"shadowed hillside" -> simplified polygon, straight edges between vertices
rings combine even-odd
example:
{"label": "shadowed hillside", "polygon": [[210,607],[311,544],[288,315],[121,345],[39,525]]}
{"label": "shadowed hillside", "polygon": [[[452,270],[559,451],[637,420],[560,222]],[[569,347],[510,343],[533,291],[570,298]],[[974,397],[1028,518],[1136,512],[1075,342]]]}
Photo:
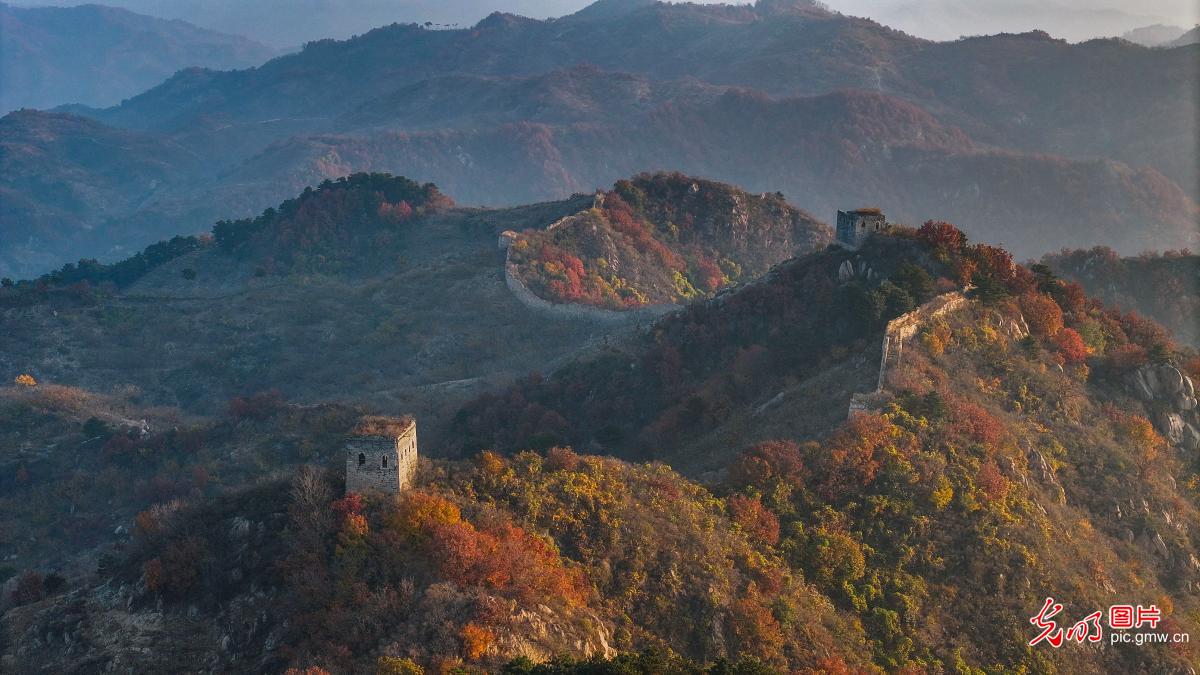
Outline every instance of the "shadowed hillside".
{"label": "shadowed hillside", "polygon": [[[290,400],[317,401],[333,398],[411,406],[414,413],[444,419],[447,408],[493,386],[534,370],[549,371],[569,355],[635,331],[640,317],[602,325],[586,319],[549,315],[522,303],[505,284],[505,252],[496,248],[499,232],[518,229],[534,236],[553,222],[590,213],[593,195],[506,209],[459,208],[435,186],[379,174],[359,174],[307,190],[252,219],[218,222],[209,235],[163,241],[130,258],[109,265],[81,259],[39,279],[0,288],[0,305],[8,330],[1,336],[0,378],[29,373],[41,380],[106,392],[121,384],[137,385],[143,401],[207,413],[222,409],[229,398],[277,388]],[[676,217],[684,226],[676,253],[697,267],[671,268],[653,259],[637,260],[646,279],[670,278],[680,269],[698,280],[703,260],[735,261],[746,270],[728,282],[748,281],[771,263],[825,244],[827,228],[775,196],[752,196],[728,186],[677,175],[635,178],[646,192],[640,216],[661,223]],[[632,260],[614,251],[609,270],[619,274]],[[705,186],[694,200],[689,191],[692,184]],[[436,438],[438,426],[429,420],[429,438]],[[599,265],[599,253],[588,255],[588,265]]]}

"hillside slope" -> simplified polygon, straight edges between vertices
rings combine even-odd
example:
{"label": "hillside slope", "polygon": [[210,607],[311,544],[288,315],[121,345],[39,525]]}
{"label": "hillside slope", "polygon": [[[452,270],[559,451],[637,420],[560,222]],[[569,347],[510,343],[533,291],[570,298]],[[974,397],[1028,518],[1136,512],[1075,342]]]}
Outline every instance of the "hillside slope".
{"label": "hillside slope", "polygon": [[182,21],[170,21],[96,4],[67,7],[16,7],[0,3],[0,41],[5,45],[0,55],[0,78],[5,84],[0,91],[0,113],[26,107],[43,109],[69,103],[100,107],[112,106],[157,84],[181,69],[192,67],[231,69],[258,65],[274,55],[273,49],[245,38],[203,29]]}
{"label": "hillside slope", "polygon": [[516,277],[540,297],[551,301],[589,304],[613,309],[634,308],[649,305],[680,304],[711,294],[730,283],[757,278],[776,262],[824,247],[833,238],[829,227],[791,206],[779,195],[750,195],[734,187],[677,174],[660,173],[618,182],[611,191],[598,193],[593,208],[558,221],[544,230],[525,229],[512,244],[507,261]]}
{"label": "hillside slope", "polygon": [[26,277],[89,253],[109,259],[137,250],[120,246],[131,242],[118,226],[106,226],[113,218],[128,215],[197,177],[202,161],[192,152],[164,137],[116,129],[73,115],[22,110],[0,117],[0,218],[4,231],[0,243],[0,276]]}
{"label": "hillside slope", "polygon": [[[468,448],[546,446],[568,442],[596,451],[663,460],[690,473],[725,478],[730,508],[748,530],[769,541],[839,606],[859,615],[876,664],[886,669],[1021,666],[1031,670],[1177,672],[1192,652],[1182,645],[1076,650],[1030,647],[1030,622],[1047,596],[1062,601],[1071,622],[1129,597],[1173,607],[1168,631],[1185,632],[1194,620],[1188,581],[1197,575],[1190,532],[1198,498],[1190,486],[1200,434],[1194,408],[1195,352],[1178,352],[1164,330],[1147,321],[1105,309],[1073,285],[1015,265],[1002,249],[966,246],[959,231],[940,222],[932,224],[874,239],[857,254],[835,248],[781,265],[766,279],[664,319],[641,340],[471,403],[456,418]],[[962,309],[918,324],[865,410],[845,422],[851,394],[875,391],[883,326],[922,299],[959,284],[967,274],[978,288]]]}
{"label": "hillside slope", "polygon": [[515,227],[541,227],[585,207],[590,197],[502,210],[456,208],[432,186],[394,177],[363,174],[309,190],[254,219],[220,222],[209,237],[178,237],[109,267],[89,261],[69,265],[40,281],[0,289],[4,325],[0,361],[5,382],[25,371],[44,381],[106,391],[119,384],[137,385],[147,402],[206,412],[222,409],[229,398],[279,387],[289,399],[309,401],[346,397],[412,405],[415,414],[438,408],[444,400],[460,400],[490,383],[543,367],[622,326],[596,327],[587,322],[544,316],[522,305],[504,283],[503,253],[496,249],[497,233]]}
{"label": "hillside slope", "polygon": [[[233,397],[278,388],[291,400],[314,402],[333,398],[409,407],[430,419],[426,437],[436,439],[448,407],[531,370],[551,370],[565,357],[633,330],[633,321],[599,325],[585,318],[548,315],[522,303],[505,283],[505,252],[496,249],[498,233],[515,229],[536,233],[558,220],[589,212],[593,195],[508,209],[459,208],[435,186],[384,175],[360,174],[307,190],[252,219],[218,222],[207,237],[177,237],[111,266],[83,259],[42,278],[0,288],[0,311],[8,329],[0,337],[0,376],[8,381],[25,372],[42,381],[106,392],[118,385],[135,385],[146,403],[180,407],[192,413],[213,413]],[[737,282],[788,256],[813,249],[828,240],[828,228],[775,196],[752,196],[725,185],[676,175],[636,178],[637,185],[663,187],[644,200],[643,210],[655,223],[676,217],[684,225],[677,254],[690,263],[724,260],[744,269]],[[648,278],[671,277],[675,269],[648,259],[641,272]],[[614,253],[614,272],[631,261]],[[193,350],[195,344],[214,345],[211,349]]]}
{"label": "hillside slope", "polygon": [[1089,250],[1066,250],[1043,257],[1042,261],[1065,279],[1079,283],[1091,295],[1111,306],[1140,313],[1170,329],[1179,341],[1195,346],[1200,345],[1200,257],[1187,251],[1169,251],[1163,254],[1144,254],[1134,257],[1121,257],[1109,248],[1097,247]]}
{"label": "hillside slope", "polygon": [[[4,598],[5,672],[70,671],[100,664],[117,669],[176,670],[202,663],[225,670],[248,672],[320,665],[333,673],[356,672],[413,662],[428,668],[464,665],[493,669],[520,656],[542,662],[556,655],[612,657],[619,651],[655,649],[701,661],[746,659],[748,666],[815,669],[866,665],[862,629],[789,569],[783,559],[731,520],[722,499],[661,465],[633,465],[558,449],[546,457],[527,452],[511,460],[484,454],[474,463],[423,462],[419,487],[400,501],[342,496],[340,472],[295,467],[300,456],[323,461],[321,443],[356,420],[350,410],[275,405],[218,424],[126,441],[118,431],[89,462],[115,475],[115,466],[127,466],[139,478],[149,471],[130,459],[142,454],[156,463],[159,477],[170,473],[170,458],[190,456],[193,477],[221,470],[228,487],[154,479],[164,498],[180,488],[180,498],[145,509],[100,559],[99,573],[69,571],[69,582],[23,573],[20,592]],[[249,444],[274,448],[271,478],[252,480],[219,450]],[[14,489],[25,499],[54,500],[55,478],[36,474]],[[72,526],[91,516],[96,490],[82,490]],[[35,640],[47,630],[72,647],[60,650],[39,649]],[[131,647],[153,636],[157,649],[139,651]],[[677,622],[680,607],[687,607],[695,622]],[[125,520],[125,504],[138,498],[118,492]],[[186,440],[213,450],[189,451]]]}
{"label": "hillside slope", "polygon": [[[99,566],[33,566],[12,578],[4,622],[6,670],[68,670],[96,664],[115,669],[177,669],[185,662],[247,672],[318,666],[332,673],[461,666],[496,669],[521,655],[540,662],[555,653],[608,659],[619,651],[658,649],[638,659],[712,662],[712,668],[680,667],[681,672],[728,672],[718,659],[745,659],[734,672],[871,672],[1023,669],[1032,672],[1185,672],[1196,655],[1190,643],[1113,644],[1104,615],[1114,603],[1157,607],[1161,617],[1150,629],[1171,636],[1200,630],[1194,587],[1200,580],[1200,557],[1190,535],[1200,524],[1195,457],[1200,448],[1195,351],[1179,350],[1156,324],[1105,308],[1044,268],[1023,268],[1001,248],[969,244],[956,227],[934,222],[873,237],[857,253],[834,247],[781,264],[759,282],[736,287],[560,371],[484,397],[462,410],[459,433],[502,452],[468,450],[469,461],[423,461],[417,488],[397,498],[342,498],[341,453],[330,449],[361,411],[339,405],[295,406],[268,396],[237,399],[226,414],[199,425],[157,416],[149,432],[106,425],[138,411],[26,384],[4,390],[2,413],[22,431],[0,441],[14,459],[21,442],[80,448],[81,469],[119,478],[115,486],[43,470],[27,456],[25,472],[14,471],[6,527],[20,528],[25,510],[75,497],[81,508],[55,510],[55,526],[92,517],[116,489],[122,513],[158,492],[164,503],[143,511]],[[881,337],[920,304],[968,283],[968,297],[941,315],[918,314],[875,394],[847,421],[850,394],[876,390]],[[1050,596],[1065,605],[1057,625],[1065,630],[1095,611],[1097,647],[1034,645],[1038,630],[1029,623]],[[703,485],[664,466],[575,454],[563,442],[620,455],[667,460]],[[303,462],[326,463],[328,472],[296,468]],[[529,673],[530,661],[512,661],[510,668]],[[46,635],[68,647],[42,649]]]}

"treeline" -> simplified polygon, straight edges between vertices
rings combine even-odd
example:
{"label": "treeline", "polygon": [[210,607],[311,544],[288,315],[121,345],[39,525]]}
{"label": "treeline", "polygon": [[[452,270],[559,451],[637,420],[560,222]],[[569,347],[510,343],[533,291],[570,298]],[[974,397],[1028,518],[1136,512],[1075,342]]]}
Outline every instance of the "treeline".
{"label": "treeline", "polygon": [[1140,312],[1169,328],[1179,340],[1192,345],[1200,345],[1200,256],[1186,250],[1147,253],[1130,257],[1122,257],[1108,247],[1098,246],[1091,249],[1064,250],[1044,256],[1041,262],[1065,278],[1080,283],[1090,295],[1113,307]]}
{"label": "treeline", "polygon": [[453,200],[441,194],[433,183],[420,184],[406,178],[380,173],[359,173],[333,181],[326,180],[315,189],[307,188],[299,196],[267,209],[256,218],[217,221],[209,235],[177,236],[151,245],[126,260],[108,264],[85,258],[32,280],[0,279],[0,306],[28,305],[56,296],[87,300],[96,290],[125,288],[158,267],[215,243],[224,252],[253,252],[263,257],[262,271],[278,267],[323,266],[346,259],[345,247],[358,238],[374,248],[385,247],[393,241],[384,231],[424,215],[431,209],[453,206]]}
{"label": "treeline", "polygon": [[269,208],[257,217],[231,221],[221,220],[213,227],[213,239],[222,250],[233,251],[252,243],[272,250],[277,256],[288,257],[299,251],[315,247],[319,249],[347,242],[367,226],[378,226],[405,222],[431,208],[453,205],[453,201],[440,193],[433,183],[420,184],[405,178],[379,173],[357,173],[334,181],[326,180],[315,189],[308,187],[297,197],[284,202],[277,208]]}
{"label": "treeline", "polygon": [[132,284],[149,272],[162,265],[208,245],[210,237],[176,236],[169,240],[155,243],[131,257],[115,263],[105,264],[93,259],[82,259],[77,263],[68,263],[58,270],[44,275],[34,280],[24,280],[17,282],[7,278],[0,280],[0,306],[9,305],[31,304],[56,294],[88,299],[95,290],[107,287],[119,289]]}

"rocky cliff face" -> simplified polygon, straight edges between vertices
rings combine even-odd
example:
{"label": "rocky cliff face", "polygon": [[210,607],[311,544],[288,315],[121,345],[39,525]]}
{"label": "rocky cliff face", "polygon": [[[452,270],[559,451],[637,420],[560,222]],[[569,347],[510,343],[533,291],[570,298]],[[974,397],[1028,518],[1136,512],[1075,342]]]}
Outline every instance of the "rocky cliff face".
{"label": "rocky cliff face", "polygon": [[1127,378],[1127,384],[1132,393],[1144,402],[1150,410],[1156,429],[1173,445],[1190,453],[1200,452],[1200,412],[1197,408],[1196,390],[1192,379],[1175,366],[1170,364],[1151,365],[1147,364],[1132,372]]}

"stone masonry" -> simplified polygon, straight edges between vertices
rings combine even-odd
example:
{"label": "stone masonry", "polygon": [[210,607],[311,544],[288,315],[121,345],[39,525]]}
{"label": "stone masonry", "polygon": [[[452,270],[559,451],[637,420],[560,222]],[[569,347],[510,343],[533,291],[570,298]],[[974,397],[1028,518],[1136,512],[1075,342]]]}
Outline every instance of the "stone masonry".
{"label": "stone masonry", "polygon": [[345,444],[346,462],[346,493],[375,493],[398,494],[413,484],[417,467],[417,441],[415,420],[410,419],[364,418],[347,439]]}

